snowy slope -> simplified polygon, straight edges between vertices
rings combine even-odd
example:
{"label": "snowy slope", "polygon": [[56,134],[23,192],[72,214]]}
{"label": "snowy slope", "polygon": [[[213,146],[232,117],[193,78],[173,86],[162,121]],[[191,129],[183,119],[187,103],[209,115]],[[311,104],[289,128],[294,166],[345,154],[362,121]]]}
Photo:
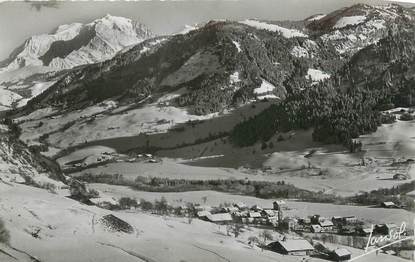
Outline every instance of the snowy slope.
{"label": "snowy slope", "polygon": [[0,91],[1,95],[0,110],[10,109],[13,102],[17,102],[17,106],[23,106],[31,99],[40,94],[57,81],[61,72],[67,69],[83,65],[95,63],[113,58],[119,52],[154,36],[144,25],[126,18],[107,15],[88,24],[75,23],[60,26],[52,33],[33,36],[26,40],[24,44],[15,50],[7,61],[0,62],[4,67],[0,69]]}
{"label": "snowy slope", "polygon": [[[0,70],[4,71],[8,71],[31,65],[40,66],[49,66],[58,70],[75,67],[80,65],[98,62],[111,58],[119,51],[128,46],[139,43],[153,35],[146,27],[136,22],[126,18],[107,15],[105,17],[96,20],[91,23],[84,25],[80,23],[75,23],[67,25],[61,25],[54,33],[37,35],[30,38],[24,43],[22,51],[17,54],[7,66]],[[53,49],[67,49],[63,55],[59,53],[55,54]],[[52,61],[45,61],[45,54],[52,57]]]}
{"label": "snowy slope", "polygon": [[298,30],[285,28],[274,24],[271,24],[254,20],[246,20],[239,22],[255,28],[269,31],[273,32],[277,32],[281,33],[284,37],[288,38],[301,37],[307,37],[307,35],[299,31]]}
{"label": "snowy slope", "polygon": [[314,31],[324,32],[320,37],[325,43],[329,43],[333,45],[338,53],[343,56],[349,56],[354,54],[358,51],[372,44],[376,43],[386,35],[388,31],[388,26],[406,20],[413,20],[413,13],[396,5],[378,6],[372,6],[359,4],[351,7],[336,11],[330,14],[323,16],[319,16],[315,19],[309,19],[307,27]]}

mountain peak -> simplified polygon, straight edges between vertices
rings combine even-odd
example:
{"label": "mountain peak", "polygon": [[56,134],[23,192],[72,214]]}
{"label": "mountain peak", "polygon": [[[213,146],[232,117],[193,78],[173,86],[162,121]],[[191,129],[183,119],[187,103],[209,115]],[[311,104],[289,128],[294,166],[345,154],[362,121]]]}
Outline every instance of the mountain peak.
{"label": "mountain peak", "polygon": [[18,69],[27,66],[47,66],[54,70],[66,69],[81,65],[103,61],[113,57],[118,52],[128,46],[140,43],[144,40],[154,36],[152,32],[144,25],[127,18],[107,14],[103,17],[95,20],[89,24],[75,23],[67,24],[58,26],[54,33],[36,35],[31,37],[19,48],[17,52],[13,52],[1,71],[9,71]]}

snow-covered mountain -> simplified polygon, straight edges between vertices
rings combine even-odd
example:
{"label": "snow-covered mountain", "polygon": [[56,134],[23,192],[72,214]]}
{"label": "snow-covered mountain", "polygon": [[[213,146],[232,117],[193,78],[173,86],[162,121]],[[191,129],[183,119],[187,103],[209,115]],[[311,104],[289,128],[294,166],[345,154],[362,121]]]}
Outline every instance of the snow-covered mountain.
{"label": "snow-covered mountain", "polygon": [[386,35],[391,26],[397,25],[401,21],[411,21],[415,18],[413,10],[405,8],[401,6],[393,4],[384,6],[374,6],[360,4],[338,10],[326,15],[317,15],[306,19],[306,27],[312,32],[320,37],[325,43],[329,43],[334,46],[337,52],[342,56],[350,56],[367,46],[376,43]]}
{"label": "snow-covered mountain", "polygon": [[23,106],[31,99],[44,91],[57,81],[63,74],[65,70],[80,66],[104,61],[112,58],[119,52],[154,36],[152,32],[144,25],[126,18],[107,15],[88,24],[74,23],[60,26],[52,33],[32,36],[13,52],[8,59],[0,63],[0,111]]}
{"label": "snow-covered mountain", "polygon": [[7,61],[7,65],[0,70],[7,71],[18,69],[27,66],[47,66],[57,70],[66,69],[81,65],[99,62],[111,58],[118,52],[126,47],[136,44],[153,36],[153,33],[145,26],[135,21],[126,18],[107,15],[88,24],[75,23],[59,26],[56,31],[50,34],[43,34],[30,37],[23,45],[13,52]]}

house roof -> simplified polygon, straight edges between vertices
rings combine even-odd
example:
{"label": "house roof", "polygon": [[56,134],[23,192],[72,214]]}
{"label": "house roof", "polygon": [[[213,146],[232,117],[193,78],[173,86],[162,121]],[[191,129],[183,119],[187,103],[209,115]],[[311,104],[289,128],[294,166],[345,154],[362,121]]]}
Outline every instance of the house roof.
{"label": "house roof", "polygon": [[276,203],[279,205],[284,205],[287,203],[283,200],[277,200],[273,202]]}
{"label": "house roof", "polygon": [[372,228],[363,228],[362,231],[366,233],[371,233],[372,232]]}
{"label": "house roof", "polygon": [[243,208],[247,208],[246,204],[242,203],[244,202],[240,202],[233,205],[241,209]]}
{"label": "house roof", "polygon": [[314,231],[320,231],[321,230],[321,226],[319,225],[311,225],[311,226]]}
{"label": "house roof", "polygon": [[253,218],[257,218],[261,217],[261,214],[258,212],[251,212],[250,211],[249,216]]}
{"label": "house roof", "polygon": [[235,212],[240,210],[236,207],[227,207],[226,210],[228,210],[230,212]]}
{"label": "house roof", "polygon": [[320,221],[319,224],[320,226],[325,227],[333,226],[334,225],[332,221],[328,220],[322,220],[324,221]]}
{"label": "house roof", "polygon": [[197,211],[197,216],[200,217],[207,217],[211,215],[212,214],[208,211],[199,211],[198,213]]}
{"label": "house roof", "polygon": [[285,250],[289,252],[292,251],[307,251],[314,250],[313,246],[306,240],[304,239],[291,239],[283,241],[278,241],[278,242]]}
{"label": "house roof", "polygon": [[269,216],[274,216],[275,214],[274,210],[266,209],[262,210]]}
{"label": "house roof", "polygon": [[388,201],[387,202],[383,202],[383,204],[387,206],[392,205],[394,206],[396,204],[394,202]]}
{"label": "house roof", "polygon": [[337,248],[339,249],[335,249],[334,252],[338,257],[348,256],[351,255],[351,252],[348,250],[344,248]]}
{"label": "house roof", "polygon": [[220,213],[216,214],[212,214],[206,217],[211,221],[214,222],[231,221],[232,221],[232,216],[228,213]]}

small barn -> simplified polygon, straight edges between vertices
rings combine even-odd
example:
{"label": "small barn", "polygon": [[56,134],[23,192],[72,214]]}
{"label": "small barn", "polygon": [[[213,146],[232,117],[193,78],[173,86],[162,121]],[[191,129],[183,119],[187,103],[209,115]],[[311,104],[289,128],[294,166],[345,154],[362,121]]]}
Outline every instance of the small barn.
{"label": "small barn", "polygon": [[267,246],[272,250],[272,251],[283,254],[290,255],[294,255],[301,256],[310,255],[312,251],[314,251],[313,247],[307,240],[303,239],[290,239],[283,241],[279,241],[273,242]]}
{"label": "small barn", "polygon": [[397,206],[394,202],[388,201],[387,202],[383,202],[381,203],[381,207],[386,208],[397,208]]}
{"label": "small barn", "polygon": [[394,180],[408,180],[409,178],[408,176],[404,174],[398,173],[399,174],[395,174],[393,177]]}
{"label": "small barn", "polygon": [[356,216],[347,216],[342,218],[343,224],[353,224],[357,223],[358,220]]}
{"label": "small barn", "polygon": [[374,232],[379,233],[377,234],[387,235],[391,232],[397,230],[398,228],[398,226],[396,224],[392,223],[388,224],[379,224],[375,226]]}
{"label": "small barn", "polygon": [[311,225],[311,232],[315,233],[319,233],[323,230],[322,229],[320,225]]}
{"label": "small barn", "polygon": [[261,218],[262,217],[260,212],[249,212],[249,217],[254,218]]}
{"label": "small barn", "polygon": [[276,212],[273,210],[269,209],[265,209],[261,211],[261,215],[265,217],[274,217],[276,216]]}
{"label": "small barn", "polygon": [[340,248],[333,250],[333,251],[330,255],[331,258],[335,261],[346,261],[351,259],[351,252],[348,250],[344,248]]}
{"label": "small barn", "polygon": [[280,210],[287,209],[287,205],[285,201],[283,200],[277,200],[273,202],[273,209],[276,210]]}
{"label": "small barn", "polygon": [[216,214],[212,214],[208,216],[207,215],[207,220],[214,223],[225,224],[226,224],[233,221],[232,216],[228,213],[218,213]]}
{"label": "small barn", "polygon": [[328,220],[322,220],[324,221],[320,221],[319,224],[321,228],[321,231],[328,232],[328,231],[332,231],[334,229],[334,225],[332,221]]}
{"label": "small barn", "polygon": [[212,215],[211,214],[209,211],[198,211],[197,213],[197,217],[200,219],[204,220],[208,220],[208,217]]}

